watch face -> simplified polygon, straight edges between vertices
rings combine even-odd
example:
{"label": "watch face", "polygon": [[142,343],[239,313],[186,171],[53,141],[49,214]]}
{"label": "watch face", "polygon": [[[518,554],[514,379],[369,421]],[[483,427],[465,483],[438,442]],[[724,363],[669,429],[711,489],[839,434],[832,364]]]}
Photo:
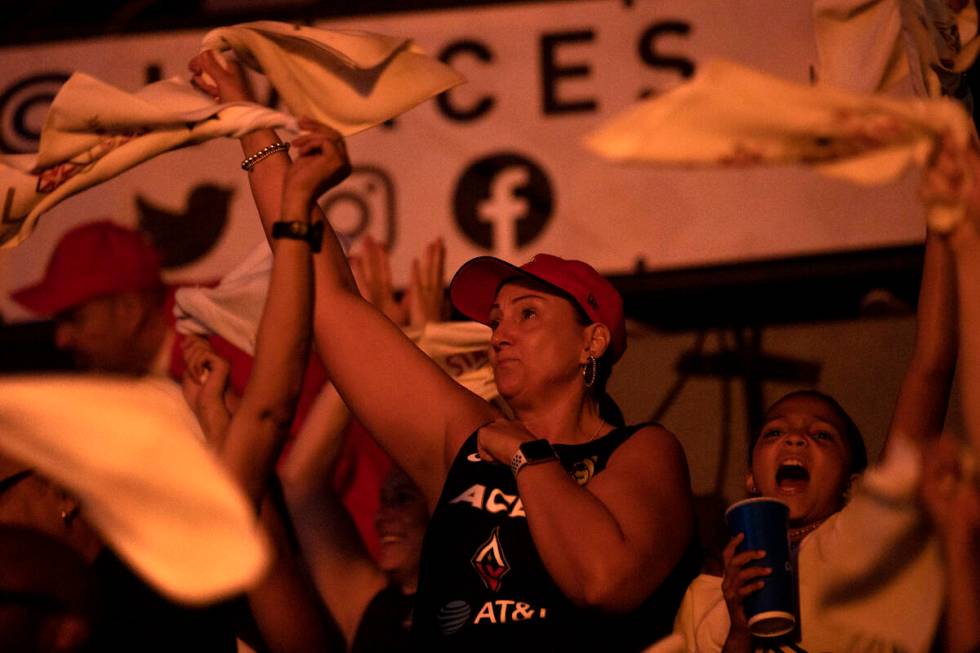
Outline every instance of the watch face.
{"label": "watch face", "polygon": [[550,442],[544,439],[538,439],[522,443],[519,448],[524,455],[528,462],[533,462],[545,460],[550,460],[557,457]]}

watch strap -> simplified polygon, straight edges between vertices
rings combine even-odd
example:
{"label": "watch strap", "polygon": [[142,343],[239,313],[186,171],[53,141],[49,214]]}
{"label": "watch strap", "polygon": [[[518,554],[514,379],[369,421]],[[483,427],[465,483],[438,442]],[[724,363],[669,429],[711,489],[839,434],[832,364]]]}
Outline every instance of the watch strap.
{"label": "watch strap", "polygon": [[302,221],[278,221],[273,223],[271,233],[272,238],[278,239],[284,238],[304,241],[308,243],[312,252],[317,253],[321,250],[324,231],[324,222],[320,221],[313,223]]}
{"label": "watch strap", "polygon": [[549,442],[545,439],[539,439],[522,443],[511,459],[510,466],[512,473],[516,477],[519,471],[526,466],[558,460],[558,456]]}

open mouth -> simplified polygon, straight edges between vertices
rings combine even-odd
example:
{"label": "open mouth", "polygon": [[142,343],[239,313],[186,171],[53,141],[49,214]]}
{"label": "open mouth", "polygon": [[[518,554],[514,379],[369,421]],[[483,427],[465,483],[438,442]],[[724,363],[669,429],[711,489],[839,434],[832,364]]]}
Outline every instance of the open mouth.
{"label": "open mouth", "polygon": [[776,483],[780,490],[787,491],[800,491],[806,488],[811,476],[801,460],[795,459],[788,459],[781,462],[776,473]]}

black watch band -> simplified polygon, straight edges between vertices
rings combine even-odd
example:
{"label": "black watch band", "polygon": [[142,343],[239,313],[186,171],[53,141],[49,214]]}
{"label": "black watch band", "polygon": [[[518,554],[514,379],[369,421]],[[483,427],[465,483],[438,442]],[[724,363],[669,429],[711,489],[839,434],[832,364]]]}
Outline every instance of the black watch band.
{"label": "black watch band", "polygon": [[324,231],[324,222],[320,221],[313,223],[302,221],[278,221],[273,223],[271,234],[272,238],[276,239],[285,238],[305,241],[308,243],[312,252],[317,253],[321,250]]}
{"label": "black watch band", "polygon": [[557,454],[549,441],[545,439],[538,439],[521,443],[517,451],[512,458],[510,464],[512,472],[516,478],[518,473],[524,466],[558,460]]}

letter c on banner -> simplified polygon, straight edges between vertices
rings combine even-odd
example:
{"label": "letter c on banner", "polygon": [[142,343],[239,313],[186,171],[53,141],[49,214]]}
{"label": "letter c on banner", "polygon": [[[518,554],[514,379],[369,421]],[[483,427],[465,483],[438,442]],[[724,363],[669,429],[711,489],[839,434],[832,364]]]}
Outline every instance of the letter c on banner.
{"label": "letter c on banner", "polygon": [[[491,96],[484,96],[471,106],[464,108],[454,105],[450,98],[450,91],[447,91],[436,97],[437,104],[443,114],[450,119],[459,122],[470,122],[486,114],[495,105],[495,99]],[[494,57],[492,51],[484,44],[478,41],[470,40],[460,40],[452,43],[442,50],[438,58],[448,65],[452,65],[452,60],[458,55],[464,53],[471,54],[481,61],[489,64],[493,62]]]}

